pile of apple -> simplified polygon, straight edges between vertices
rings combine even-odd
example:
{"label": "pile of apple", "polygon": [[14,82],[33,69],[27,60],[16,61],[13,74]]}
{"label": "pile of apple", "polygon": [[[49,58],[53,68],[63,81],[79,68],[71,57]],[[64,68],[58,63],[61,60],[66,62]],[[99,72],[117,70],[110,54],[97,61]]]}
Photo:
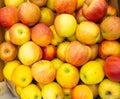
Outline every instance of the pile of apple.
{"label": "pile of apple", "polygon": [[120,19],[117,12],[116,8],[111,5],[109,5],[107,0],[26,0],[28,1],[20,0],[4,0],[5,5],[0,8],[0,33],[1,37],[0,48],[0,58],[5,64],[3,70],[4,78],[11,82],[15,85],[15,89],[20,99],[96,99],[100,98],[105,99],[120,99],[120,41],[119,43],[120,35]]}

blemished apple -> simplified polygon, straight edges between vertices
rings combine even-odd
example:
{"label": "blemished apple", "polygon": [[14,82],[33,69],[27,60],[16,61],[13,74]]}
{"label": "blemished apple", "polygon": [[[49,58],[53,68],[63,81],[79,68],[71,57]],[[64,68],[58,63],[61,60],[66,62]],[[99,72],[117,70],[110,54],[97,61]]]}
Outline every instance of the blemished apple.
{"label": "blemished apple", "polygon": [[36,62],[33,64],[32,65],[31,69],[33,77],[38,83],[46,84],[50,83],[55,80],[56,74],[56,69],[51,61],[47,60],[42,60],[44,59],[40,60]]}
{"label": "blemished apple", "polygon": [[86,84],[97,84],[101,82],[104,78],[105,75],[104,72],[102,64],[101,64],[97,61],[96,61],[92,60],[94,61],[89,61],[80,68],[80,77],[81,81],[85,83]]}
{"label": "blemished apple", "polygon": [[[71,43],[70,41],[70,45],[69,43],[65,51],[64,55],[65,57],[65,61],[77,67],[79,67],[86,63],[86,62],[90,60],[91,56],[91,52],[92,52],[90,47],[81,43],[82,42],[76,41],[72,41]],[[58,55],[59,53],[63,53],[59,51]]]}
{"label": "blemished apple", "polygon": [[9,30],[10,41],[14,44],[17,45],[21,45],[30,40],[30,32],[31,32],[29,27],[25,25],[22,23],[17,23],[13,25],[12,25]]}
{"label": "blemished apple", "polygon": [[62,88],[59,84],[55,82],[50,82],[52,83],[49,83],[43,86],[43,87],[41,91],[43,99],[63,99],[64,97],[64,93]]}
{"label": "blemished apple", "polygon": [[42,23],[39,23],[37,24],[32,28],[31,33],[31,37],[32,41],[39,45],[40,46],[44,47],[45,46],[49,45],[52,40],[53,36],[53,34],[51,30],[46,24]]}
{"label": "blemished apple", "polygon": [[72,88],[76,86],[78,84],[79,80],[79,70],[74,66],[68,63],[63,63],[57,70],[56,76],[56,80],[58,84],[59,84],[64,88]]}
{"label": "blemished apple", "polygon": [[70,42],[66,41],[61,43],[60,43],[57,48],[57,57],[64,62],[66,62],[66,57],[65,59],[66,55],[67,47],[69,46]]}
{"label": "blemished apple", "polygon": [[47,0],[29,0],[30,2],[35,4],[39,6],[40,7],[44,6],[46,4]]}
{"label": "blemished apple", "polygon": [[43,54],[41,47],[34,43],[35,42],[29,41],[25,43],[19,47],[18,54],[18,58],[22,63],[26,65],[30,65],[37,61],[41,59]]}
{"label": "blemished apple", "polygon": [[120,26],[120,18],[117,16],[109,16],[105,18],[104,17],[104,21],[103,19],[102,22],[100,24],[101,32],[104,39],[111,40],[117,40],[120,36],[120,28],[119,30]]}
{"label": "blemished apple", "polygon": [[54,45],[55,46],[59,45],[60,43],[64,41],[65,38],[58,35],[56,32],[54,25],[51,25],[50,28],[53,34],[53,37],[50,44]]}
{"label": "blemished apple", "polygon": [[69,37],[73,35],[74,34],[75,34],[76,29],[77,25],[77,22],[74,16],[70,14],[61,14],[57,15],[54,21],[54,24],[56,32],[59,36],[64,37]]}
{"label": "blemished apple", "polygon": [[105,40],[101,42],[99,46],[98,51],[99,56],[103,59],[105,59],[110,56],[113,55],[119,55],[120,53],[120,43],[116,40]]}
{"label": "blemished apple", "polygon": [[39,23],[43,23],[49,26],[53,25],[54,23],[55,16],[55,12],[53,12],[50,8],[44,7],[39,8],[41,9],[41,14],[40,18]]}
{"label": "blemished apple", "polygon": [[6,7],[2,7],[0,10],[0,26],[1,26],[5,28],[10,28],[11,26],[19,21],[18,14],[18,9],[16,7],[12,6],[4,6]]}
{"label": "blemished apple", "polygon": [[23,99],[29,99],[30,98],[35,99],[36,98],[41,99],[42,98],[41,91],[37,85],[32,83],[22,89],[21,93],[20,94],[20,98]]}
{"label": "blemished apple", "polygon": [[47,60],[51,60],[55,58],[56,56],[56,52],[57,50],[55,46],[53,45],[48,45],[44,47],[42,47],[43,57],[42,59]]}
{"label": "blemished apple", "polygon": [[77,0],[54,0],[55,11],[60,14],[63,13],[70,13],[71,14],[76,10],[77,6]]}
{"label": "blemished apple", "polygon": [[117,16],[118,15],[117,10],[114,6],[110,5],[108,5],[107,14],[107,16],[113,16],[111,15]]}
{"label": "blemished apple", "polygon": [[110,80],[106,78],[107,79],[105,79],[99,84],[98,89],[99,94],[100,98],[105,99],[120,99],[120,92],[119,94],[120,90],[120,83],[119,82],[115,82]]}
{"label": "blemished apple", "polygon": [[13,6],[17,7],[26,1],[24,0],[4,0],[5,6]]}
{"label": "blemished apple", "polygon": [[87,0],[84,2],[83,9],[83,14],[89,21],[98,22],[99,22],[103,19],[107,12],[107,7],[108,5],[106,1],[104,0]]}
{"label": "blemished apple", "polygon": [[120,68],[119,70],[120,66],[120,55],[113,55],[108,57],[107,57],[104,64],[104,72],[105,74],[110,80],[115,81],[120,81],[120,75],[119,77],[120,73]]}
{"label": "blemished apple", "polygon": [[2,42],[0,45],[0,57],[3,61],[8,62],[6,61],[11,61],[15,59],[17,55],[17,49],[15,45],[10,42],[4,41],[6,42]]}
{"label": "blemished apple", "polygon": [[33,26],[34,25],[39,21],[40,17],[40,8],[36,5],[32,3],[28,2],[25,2],[21,4],[18,8],[18,16],[21,22],[26,25],[29,26]]}

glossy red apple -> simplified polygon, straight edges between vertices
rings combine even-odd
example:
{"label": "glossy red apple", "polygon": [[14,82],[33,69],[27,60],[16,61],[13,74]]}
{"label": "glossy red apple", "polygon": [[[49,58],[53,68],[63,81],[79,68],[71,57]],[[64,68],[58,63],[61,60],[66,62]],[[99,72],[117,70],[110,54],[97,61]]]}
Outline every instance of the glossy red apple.
{"label": "glossy red apple", "polygon": [[11,27],[11,26],[19,21],[18,15],[18,11],[16,7],[10,6],[4,6],[6,7],[2,7],[0,10],[0,26],[7,28]]}
{"label": "glossy red apple", "polygon": [[71,14],[76,10],[77,6],[77,0],[54,0],[54,5],[56,12],[61,14],[62,13],[70,13]]}
{"label": "glossy red apple", "polygon": [[86,0],[83,6],[83,14],[89,21],[100,22],[106,14],[107,12],[107,5],[108,5],[106,1],[104,0]]}
{"label": "glossy red apple", "polygon": [[51,60],[55,58],[56,54],[56,50],[57,50],[55,46],[53,45],[48,45],[44,47],[42,47],[43,55],[43,59],[47,60]]}
{"label": "glossy red apple", "polygon": [[10,42],[4,41],[6,42],[2,42],[0,45],[0,57],[3,61],[8,62],[6,61],[11,61],[15,59],[17,55],[17,49],[15,45],[14,45]]}
{"label": "glossy red apple", "polygon": [[108,78],[109,79],[113,81],[120,81],[120,55],[117,56],[113,55],[114,56],[109,56],[105,61],[104,66],[104,70],[105,74]]}
{"label": "glossy red apple", "polygon": [[42,23],[39,23],[35,25],[32,29],[31,33],[31,37],[32,41],[39,45],[40,46],[44,47],[45,46],[49,45],[53,37],[53,34],[51,30],[47,25]]}

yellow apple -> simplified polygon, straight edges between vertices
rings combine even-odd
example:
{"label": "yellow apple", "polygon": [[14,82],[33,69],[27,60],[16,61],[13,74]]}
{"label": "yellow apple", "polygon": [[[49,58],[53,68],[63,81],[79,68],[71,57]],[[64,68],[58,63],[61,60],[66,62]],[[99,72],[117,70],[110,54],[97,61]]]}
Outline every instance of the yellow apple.
{"label": "yellow apple", "polygon": [[77,9],[83,6],[83,5],[85,1],[86,0],[77,0]]}
{"label": "yellow apple", "polygon": [[55,82],[50,82],[52,83],[49,83],[43,86],[42,91],[41,89],[43,99],[63,99],[64,97],[64,93],[62,88],[59,84]]}
{"label": "yellow apple", "polygon": [[54,11],[55,11],[54,2],[54,0],[47,0],[46,6]]}
{"label": "yellow apple", "polygon": [[5,41],[10,41],[9,29],[8,28],[5,32]]}
{"label": "yellow apple", "polygon": [[39,60],[42,58],[42,51],[41,47],[38,46],[38,45],[31,41],[29,41],[25,43],[19,47],[18,53],[18,57],[21,62],[26,65],[30,65]]}
{"label": "yellow apple", "polygon": [[99,63],[99,62],[92,60],[94,61],[89,61],[83,65],[80,69],[80,78],[82,81],[83,82],[86,84],[98,84],[99,83],[103,80],[105,75],[104,72],[102,64]]}
{"label": "yellow apple", "polygon": [[79,80],[79,73],[78,69],[74,66],[68,63],[64,63],[58,68],[56,76],[56,81],[64,88],[72,88],[76,86],[78,84]]}

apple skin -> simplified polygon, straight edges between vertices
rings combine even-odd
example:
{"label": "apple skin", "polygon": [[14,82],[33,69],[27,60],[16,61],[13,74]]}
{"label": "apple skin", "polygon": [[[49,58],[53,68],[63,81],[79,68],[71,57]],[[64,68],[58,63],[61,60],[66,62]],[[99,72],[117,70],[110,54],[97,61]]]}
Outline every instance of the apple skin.
{"label": "apple skin", "polygon": [[2,7],[0,10],[0,26],[1,26],[5,28],[10,28],[11,26],[19,21],[18,14],[18,9],[16,7],[12,6],[4,6],[6,7]]}
{"label": "apple skin", "polygon": [[120,68],[119,70],[120,66],[120,55],[113,55],[108,57],[107,57],[104,64],[104,70],[105,74],[110,80],[115,81],[120,81],[120,75],[119,77],[120,73]]}
{"label": "apple skin", "polygon": [[56,12],[61,14],[62,13],[70,13],[71,14],[76,10],[77,6],[77,0],[54,0],[54,4]]}
{"label": "apple skin", "polygon": [[48,45],[44,47],[42,47],[43,57],[44,60],[51,60],[55,58],[56,56],[56,52],[57,50],[55,46],[53,45]]}
{"label": "apple skin", "polygon": [[117,16],[107,16],[109,17],[104,18],[100,24],[100,27],[103,38],[107,40],[117,40],[120,36],[120,28],[119,30],[120,26],[120,18]]}
{"label": "apple skin", "polygon": [[28,2],[25,2],[21,4],[18,8],[18,16],[21,22],[26,25],[29,26],[33,26],[34,25],[39,21],[40,17],[40,8],[36,5],[32,3]]}
{"label": "apple skin", "polygon": [[40,7],[44,6],[46,4],[47,0],[29,0],[30,2],[35,4],[39,6]]}
{"label": "apple skin", "polygon": [[6,61],[11,61],[15,59],[17,55],[17,49],[15,45],[10,42],[4,41],[6,42],[2,42],[0,45],[0,57],[2,60],[8,62]]}
{"label": "apple skin", "polygon": [[83,6],[83,14],[89,21],[98,22],[99,22],[103,19],[107,12],[107,2],[104,0],[86,0]]}
{"label": "apple skin", "polygon": [[119,82],[115,82],[110,80],[106,78],[106,79],[103,80],[98,86],[98,90],[100,98],[101,99],[120,99],[120,92],[119,94],[120,90],[120,83]]}
{"label": "apple skin", "polygon": [[17,23],[13,25],[12,25],[9,30],[10,41],[14,44],[17,45],[21,45],[30,40],[30,28],[22,23]]}
{"label": "apple skin", "polygon": [[51,30],[47,25],[42,23],[39,23],[37,24],[32,28],[31,33],[31,37],[32,41],[39,45],[40,46],[44,47],[45,46],[49,45],[53,37],[53,34]]}
{"label": "apple skin", "polygon": [[110,5],[108,5],[107,14],[107,16],[113,16],[111,15],[117,16],[117,10],[114,6]]}
{"label": "apple skin", "polygon": [[64,97],[64,93],[62,88],[59,84],[55,82],[50,82],[52,83],[49,83],[43,86],[42,90],[41,91],[43,98],[44,99],[63,99]]}
{"label": "apple skin", "polygon": [[102,59],[106,59],[108,57],[112,55],[119,55],[120,53],[120,43],[118,41],[114,40],[110,41],[112,40],[105,40],[101,42],[98,49],[98,53],[99,55]]}

